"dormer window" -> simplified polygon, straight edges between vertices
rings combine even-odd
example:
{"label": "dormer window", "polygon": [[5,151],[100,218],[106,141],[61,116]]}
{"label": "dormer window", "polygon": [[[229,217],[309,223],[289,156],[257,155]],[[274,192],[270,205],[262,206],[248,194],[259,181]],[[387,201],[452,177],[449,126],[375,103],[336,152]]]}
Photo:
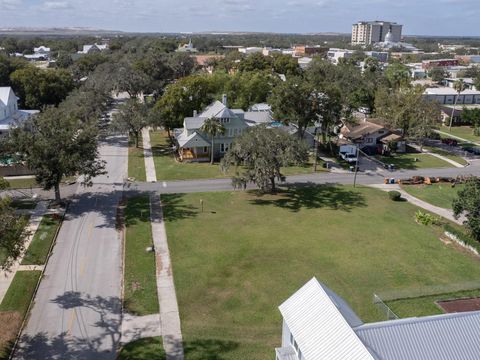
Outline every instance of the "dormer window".
{"label": "dormer window", "polygon": [[228,118],[221,118],[220,121],[222,124],[227,123],[231,122],[230,121],[230,119]]}

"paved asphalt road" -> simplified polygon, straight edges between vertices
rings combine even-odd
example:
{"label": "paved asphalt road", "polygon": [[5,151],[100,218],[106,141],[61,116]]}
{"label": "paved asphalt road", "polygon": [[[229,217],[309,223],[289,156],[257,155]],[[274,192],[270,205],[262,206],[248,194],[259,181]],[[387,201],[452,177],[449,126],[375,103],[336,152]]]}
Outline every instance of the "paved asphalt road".
{"label": "paved asphalt road", "polygon": [[[228,191],[232,190],[231,179],[211,179],[209,180],[162,181],[151,183],[133,183],[128,185],[126,190],[143,192],[144,191],[167,193],[183,193],[198,192],[221,191]],[[385,177],[398,179],[403,178],[407,178],[415,175],[430,176],[455,177],[459,175],[473,175],[480,176],[480,162],[476,162],[465,168],[450,168],[411,170],[371,172],[367,173],[359,172],[357,176],[357,183],[365,185],[383,183]],[[343,174],[335,173],[320,173],[318,174],[312,174],[289,176],[286,180],[285,185],[294,184],[298,185],[305,184],[322,184],[326,183],[353,184],[354,177],[352,173]],[[255,188],[252,184],[247,188]]]}
{"label": "paved asphalt road", "polygon": [[124,179],[127,177],[127,137],[115,137],[102,144],[99,149],[102,159],[106,160],[108,174],[95,178],[93,187],[85,189],[79,186],[72,200],[62,227],[35,300],[35,304],[15,355],[15,359],[115,359],[120,336],[121,320],[121,310],[122,248],[119,234],[116,228],[116,218],[117,206],[121,198]]}

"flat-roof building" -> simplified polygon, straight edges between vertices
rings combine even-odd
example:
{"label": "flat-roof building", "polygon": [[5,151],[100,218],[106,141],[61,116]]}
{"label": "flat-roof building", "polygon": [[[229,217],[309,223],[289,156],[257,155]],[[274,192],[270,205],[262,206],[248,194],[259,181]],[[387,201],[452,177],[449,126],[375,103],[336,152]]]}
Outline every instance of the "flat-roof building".
{"label": "flat-roof building", "polygon": [[403,25],[398,24],[394,22],[380,21],[361,21],[352,25],[352,35],[351,42],[355,45],[369,45],[387,41],[396,43],[401,41],[402,29]]}

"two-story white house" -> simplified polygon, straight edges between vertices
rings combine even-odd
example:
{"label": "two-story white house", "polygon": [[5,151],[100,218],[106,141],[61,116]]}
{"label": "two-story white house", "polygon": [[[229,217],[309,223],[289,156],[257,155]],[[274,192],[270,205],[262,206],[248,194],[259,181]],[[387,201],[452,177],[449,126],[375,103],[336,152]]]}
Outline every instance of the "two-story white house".
{"label": "two-story white house", "polygon": [[4,136],[9,132],[10,128],[19,122],[23,121],[33,114],[38,113],[38,110],[22,110],[18,109],[18,98],[14,93],[11,87],[0,87],[0,136]]}
{"label": "two-story white house", "polygon": [[273,122],[272,117],[270,112],[262,111],[250,111],[246,112],[241,109],[230,109],[227,105],[227,96],[224,95],[221,102],[215,101],[199,114],[195,112],[193,117],[184,118],[183,128],[174,130],[174,135],[176,142],[178,153],[181,161],[196,161],[194,162],[209,161],[211,154],[211,137],[201,130],[203,125],[208,118],[215,118],[225,127],[225,134],[214,137],[214,146],[213,150],[215,158],[220,158],[227,152],[234,138],[242,133],[250,126],[255,126],[261,124],[268,124]]}

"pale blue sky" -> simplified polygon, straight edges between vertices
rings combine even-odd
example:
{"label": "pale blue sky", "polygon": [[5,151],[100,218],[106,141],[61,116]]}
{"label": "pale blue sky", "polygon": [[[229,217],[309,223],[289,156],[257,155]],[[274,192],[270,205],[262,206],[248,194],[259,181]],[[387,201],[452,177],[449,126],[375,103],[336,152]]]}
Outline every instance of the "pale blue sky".
{"label": "pale blue sky", "polygon": [[0,27],[31,26],[39,27],[66,26],[77,26],[129,31],[167,32],[210,31],[216,30],[235,31],[308,32],[351,32],[351,24],[359,20],[373,20],[377,19],[395,21],[404,25],[404,34],[445,35],[469,35],[480,36],[480,0],[306,0],[62,0],[0,0]]}

